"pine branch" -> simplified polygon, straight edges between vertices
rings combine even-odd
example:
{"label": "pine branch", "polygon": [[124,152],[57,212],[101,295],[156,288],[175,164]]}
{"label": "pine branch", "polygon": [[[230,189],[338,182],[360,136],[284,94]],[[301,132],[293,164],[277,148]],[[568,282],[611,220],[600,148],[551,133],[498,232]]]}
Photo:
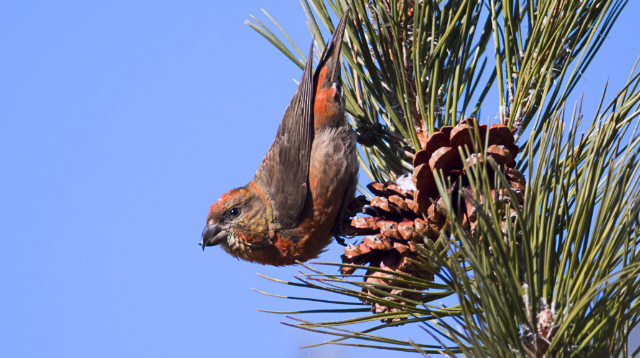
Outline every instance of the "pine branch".
{"label": "pine branch", "polygon": [[[370,179],[383,183],[410,172],[418,190],[395,195],[396,215],[408,221],[422,219],[439,230],[434,238],[412,227],[415,235],[422,235],[403,263],[416,270],[411,273],[369,262],[302,264],[305,271],[291,281],[271,280],[314,293],[311,297],[282,297],[313,302],[312,309],[272,313],[295,315],[288,325],[331,336],[324,344],[346,345],[445,355],[462,354],[469,357],[616,356],[628,353],[625,341],[640,319],[640,201],[639,174],[640,135],[637,131],[640,99],[640,75],[633,75],[610,104],[601,103],[584,135],[577,135],[583,115],[580,105],[569,112],[564,105],[587,67],[594,59],[627,1],[619,0],[470,1],[383,0],[355,1],[351,4],[352,15],[343,49],[343,71],[347,108],[361,145],[359,161]],[[341,16],[347,4],[345,0],[300,0],[320,52],[324,46],[321,26],[333,32],[333,18]],[[301,67],[306,59],[283,29],[265,12],[286,40],[282,40],[257,18],[247,23]],[[428,333],[407,342],[384,337],[385,330],[393,326],[417,323]],[[500,105],[499,122],[507,126],[491,128],[470,119],[492,103]],[[494,141],[503,129],[524,137],[519,147]],[[346,272],[366,269],[366,274],[343,277],[322,272],[326,266],[339,266]],[[311,322],[296,317],[308,313],[333,314],[344,318]],[[427,147],[436,135],[446,138],[446,144],[437,155]],[[382,183],[370,200],[394,196]],[[421,182],[430,178],[434,192],[425,196]],[[455,296],[452,308],[430,304]],[[452,145],[453,132],[467,139],[464,145]],[[437,163],[458,162],[454,172]],[[518,165],[510,171],[506,169],[519,152]],[[383,246],[402,240],[372,243]],[[439,344],[418,343],[424,338]],[[365,312],[372,306],[375,314]]]}

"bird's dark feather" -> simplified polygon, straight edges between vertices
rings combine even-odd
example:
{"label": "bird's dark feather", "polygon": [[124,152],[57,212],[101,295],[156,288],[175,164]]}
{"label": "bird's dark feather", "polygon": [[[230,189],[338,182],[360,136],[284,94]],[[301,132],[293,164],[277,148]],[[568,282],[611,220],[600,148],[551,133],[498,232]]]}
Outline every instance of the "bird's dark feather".
{"label": "bird's dark feather", "polygon": [[309,160],[313,138],[313,65],[313,47],[312,47],[305,67],[301,82],[285,112],[273,144],[265,156],[256,174],[254,181],[267,195],[272,200],[271,204],[274,210],[274,219],[283,228],[291,228],[297,224],[302,213],[308,191]]}
{"label": "bird's dark feather", "polygon": [[[326,67],[327,71],[322,84],[319,84],[324,87],[331,87],[335,83],[340,84],[341,77],[340,70],[340,52],[349,12],[351,8],[347,8],[343,14],[333,34],[332,40],[326,47],[320,59],[320,61],[317,67],[319,69]],[[317,71],[313,82],[316,83],[318,79],[319,71]]]}

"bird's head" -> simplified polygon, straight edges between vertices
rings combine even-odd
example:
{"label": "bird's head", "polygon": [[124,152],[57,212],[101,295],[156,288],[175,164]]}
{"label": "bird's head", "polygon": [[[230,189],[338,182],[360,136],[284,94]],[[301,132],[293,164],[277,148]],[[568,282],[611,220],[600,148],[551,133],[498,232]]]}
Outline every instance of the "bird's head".
{"label": "bird's head", "polygon": [[272,235],[270,235],[270,227],[271,217],[269,208],[255,191],[243,187],[228,191],[219,198],[210,208],[202,235],[202,248],[219,245],[228,253],[238,258],[250,261],[257,261],[262,251],[272,246]]}

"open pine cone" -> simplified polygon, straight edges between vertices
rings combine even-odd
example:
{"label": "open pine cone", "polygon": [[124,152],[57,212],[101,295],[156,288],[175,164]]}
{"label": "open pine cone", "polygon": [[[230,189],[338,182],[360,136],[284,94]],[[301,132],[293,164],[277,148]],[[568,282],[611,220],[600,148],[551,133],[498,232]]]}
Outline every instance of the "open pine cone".
{"label": "open pine cone", "polygon": [[[422,294],[414,287],[396,284],[394,275],[406,275],[432,281],[437,269],[418,254],[421,249],[425,249],[425,240],[435,241],[440,235],[447,221],[446,212],[436,184],[435,173],[441,172],[449,186],[448,191],[458,212],[457,218],[462,221],[464,227],[474,234],[477,223],[475,203],[480,203],[486,198],[474,198],[467,179],[460,153],[461,147],[469,167],[490,157],[496,161],[516,195],[517,202],[513,204],[510,196],[502,189],[491,188],[492,197],[502,216],[504,232],[507,220],[515,220],[514,205],[522,205],[525,183],[524,177],[515,167],[515,157],[518,151],[513,135],[505,125],[478,125],[479,141],[473,141],[475,120],[470,117],[454,127],[444,127],[424,139],[422,149],[414,155],[413,187],[402,182],[372,183],[367,186],[375,196],[368,204],[367,216],[353,216],[349,230],[352,235],[367,235],[360,243],[346,246],[342,258],[344,264],[368,265],[365,282],[371,284],[363,289],[366,293],[380,297],[374,290],[382,290],[398,297],[387,297],[386,300],[402,305],[412,304],[406,300],[420,302]],[[372,304],[372,313],[399,312],[398,307],[377,302],[364,302]],[[343,266],[341,270],[343,275],[351,275],[356,268]],[[488,148],[484,150],[483,144],[474,147],[474,143],[485,143],[488,135]],[[385,285],[396,286],[392,289],[381,287]],[[460,191],[465,195],[458,199]]]}

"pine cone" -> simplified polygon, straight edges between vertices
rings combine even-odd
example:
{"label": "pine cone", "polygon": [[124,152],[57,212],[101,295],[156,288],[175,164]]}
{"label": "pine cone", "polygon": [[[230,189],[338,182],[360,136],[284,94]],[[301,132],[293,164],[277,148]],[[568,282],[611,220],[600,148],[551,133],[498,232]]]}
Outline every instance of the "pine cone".
{"label": "pine cone", "polygon": [[540,358],[544,357],[554,336],[553,328],[556,318],[556,314],[549,305],[544,305],[538,313],[537,318],[537,335],[530,334],[524,337],[523,338],[523,345],[531,357]]}
{"label": "pine cone", "polygon": [[[411,276],[433,281],[435,269],[418,256],[419,249],[424,247],[424,237],[438,238],[438,227],[428,225],[422,218],[413,199],[414,190],[404,190],[394,182],[383,183],[372,183],[368,185],[369,190],[376,195],[368,204],[366,211],[371,212],[374,216],[353,216],[350,228],[352,234],[366,235],[360,244],[346,246],[342,258],[345,264],[368,265],[371,269],[367,270],[365,282],[371,285],[362,291],[375,296],[382,296],[374,290],[381,290],[400,297],[401,298],[389,297],[385,299],[402,305],[408,304],[403,299],[419,302],[422,295],[409,285],[401,284],[394,280],[397,274]],[[366,301],[371,304],[373,313],[397,312],[399,308],[380,303]],[[351,275],[356,268],[344,266],[340,269],[343,275]],[[384,322],[401,320],[395,318]],[[375,269],[387,270],[387,272],[379,271]],[[391,288],[383,286],[395,286]]]}
{"label": "pine cone", "polygon": [[[360,243],[346,246],[342,258],[344,264],[368,265],[365,282],[371,285],[362,289],[365,293],[380,297],[378,289],[400,297],[387,297],[386,300],[402,305],[412,304],[404,300],[420,302],[422,295],[416,288],[409,285],[400,285],[393,280],[395,274],[406,275],[432,281],[438,269],[417,253],[425,248],[425,240],[435,241],[440,235],[447,221],[447,213],[438,191],[435,179],[435,172],[441,172],[449,186],[448,191],[454,203],[461,203],[455,208],[464,227],[474,234],[477,223],[475,203],[482,203],[485,198],[475,198],[467,180],[460,152],[466,153],[466,161],[469,167],[490,157],[496,161],[516,194],[517,203],[511,203],[511,198],[504,189],[491,188],[492,197],[503,217],[503,232],[506,228],[508,220],[515,220],[514,205],[522,205],[525,183],[524,177],[515,167],[515,157],[519,151],[512,134],[506,126],[497,124],[489,128],[485,125],[478,125],[480,139],[478,147],[483,148],[487,134],[489,146],[486,151],[475,148],[472,138],[475,119],[469,118],[454,127],[444,127],[424,140],[423,148],[414,157],[413,187],[398,182],[372,183],[367,187],[376,196],[364,207],[369,216],[354,216],[348,231],[353,235],[368,235]],[[372,305],[372,313],[399,312],[399,308],[376,302],[364,302]],[[345,265],[340,269],[343,275],[351,275],[356,269]],[[381,287],[384,285],[394,286],[394,289]],[[464,194],[458,199],[459,193]],[[511,208],[507,214],[506,208]],[[376,269],[387,270],[382,272]]]}
{"label": "pine cone", "polygon": [[[418,208],[429,222],[437,225],[441,228],[446,218],[446,211],[439,195],[435,179],[436,172],[442,172],[454,205],[461,204],[457,210],[464,226],[474,233],[477,223],[475,203],[482,203],[485,198],[475,198],[469,184],[460,153],[464,153],[467,166],[472,167],[490,157],[498,164],[500,169],[506,177],[515,196],[517,203],[512,203],[506,189],[494,189],[492,166],[486,165],[489,172],[492,198],[503,218],[503,232],[506,232],[506,220],[515,220],[515,212],[514,205],[521,205],[524,197],[525,178],[515,167],[515,158],[519,149],[510,130],[505,125],[495,124],[489,128],[485,125],[478,125],[479,139],[475,147],[473,138],[475,119],[467,118],[455,127],[443,127],[428,138],[422,150],[416,153],[413,163],[414,167],[413,181],[416,187],[415,197]],[[482,150],[486,137],[488,135],[488,149]],[[511,203],[509,213],[505,212],[509,203]],[[464,195],[461,199],[457,197],[460,192]]]}

